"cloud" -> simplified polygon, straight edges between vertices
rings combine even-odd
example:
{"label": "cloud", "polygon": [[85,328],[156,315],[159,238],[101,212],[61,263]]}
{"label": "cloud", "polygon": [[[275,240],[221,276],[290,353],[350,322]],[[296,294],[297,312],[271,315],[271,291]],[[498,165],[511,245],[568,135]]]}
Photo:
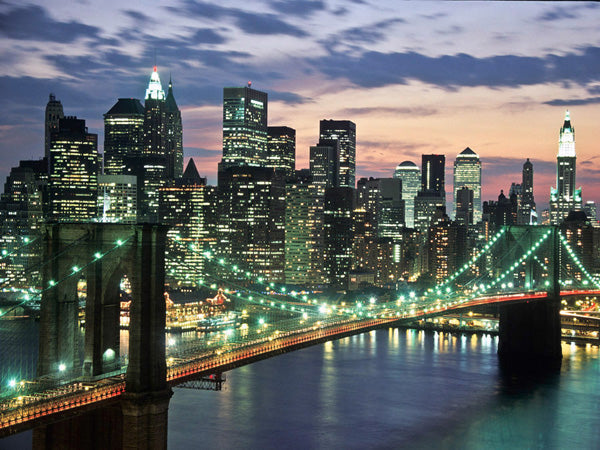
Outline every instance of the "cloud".
{"label": "cloud", "polygon": [[203,43],[214,44],[221,44],[227,41],[225,38],[212,29],[206,28],[201,28],[196,30],[194,34],[190,38],[191,44],[199,44]]}
{"label": "cloud", "polygon": [[271,0],[270,3],[271,7],[277,12],[292,16],[301,17],[307,17],[317,12],[326,10],[326,6],[324,2],[320,0]]}
{"label": "cloud", "polygon": [[549,101],[543,103],[545,104],[555,106],[573,106],[582,105],[595,104],[600,103],[600,97],[587,97],[589,98],[577,99],[556,99]]}
{"label": "cloud", "polygon": [[436,114],[438,111],[432,108],[418,107],[359,107],[355,108],[344,108],[337,113],[341,116],[377,115],[400,115],[423,116],[428,116]]}
{"label": "cloud", "polygon": [[166,7],[170,12],[189,17],[196,17],[203,20],[210,19],[216,20],[227,18],[232,19],[239,28],[248,34],[263,35],[275,35],[280,34],[298,37],[305,37],[309,34],[299,28],[284,21],[274,14],[266,13],[258,13],[250,12],[236,8],[230,8],[204,2],[199,2],[191,0],[184,0],[182,7]]}
{"label": "cloud", "polygon": [[152,18],[141,12],[133,10],[127,10],[123,12],[125,13],[124,14],[131,19],[132,19],[132,21],[138,25],[143,25],[154,24],[156,23],[155,19]]}
{"label": "cloud", "polygon": [[312,101],[312,99],[308,97],[305,97],[296,93],[290,92],[286,92],[269,90],[268,94],[269,96],[269,101],[280,101],[284,103],[292,105],[299,104],[304,104]]}
{"label": "cloud", "polygon": [[362,43],[373,44],[385,39],[388,34],[387,31],[390,27],[396,24],[405,22],[405,20],[401,18],[391,18],[369,25],[350,28],[330,37],[323,41],[328,46],[351,43]]}
{"label": "cloud", "polygon": [[43,41],[62,43],[70,43],[82,37],[97,37],[99,33],[99,28],[83,24],[75,21],[65,22],[56,21],[47,14],[46,10],[39,6],[35,5],[26,5],[28,6],[19,7],[0,14],[0,35],[13,39]]}
{"label": "cloud", "polygon": [[582,49],[577,53],[569,53],[562,55],[549,54],[541,57],[535,57],[512,55],[500,55],[480,58],[465,54],[445,55],[433,57],[414,52],[400,53],[396,52],[386,53],[375,51],[368,51],[354,57],[342,52],[332,51],[326,56],[312,59],[312,63],[331,79],[346,79],[358,86],[369,87],[379,87],[396,84],[406,84],[411,80],[417,80],[451,90],[461,87],[485,86],[490,87],[511,87],[549,83],[575,83],[581,85],[600,81],[600,47],[589,46]]}
{"label": "cloud", "polygon": [[544,13],[537,17],[537,20],[542,21],[549,22],[567,19],[574,19],[578,17],[578,14],[575,14],[571,4],[569,7],[557,7],[550,10]]}

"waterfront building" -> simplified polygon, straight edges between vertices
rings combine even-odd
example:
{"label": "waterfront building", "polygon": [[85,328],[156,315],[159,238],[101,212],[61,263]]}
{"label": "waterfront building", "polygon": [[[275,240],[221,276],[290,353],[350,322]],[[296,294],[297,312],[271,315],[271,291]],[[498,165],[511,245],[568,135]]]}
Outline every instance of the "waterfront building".
{"label": "waterfront building", "polygon": [[550,208],[550,224],[557,225],[563,221],[570,211],[582,209],[581,188],[576,189],[576,162],[575,139],[575,130],[571,123],[569,110],[566,110],[564,122],[559,134],[559,145],[557,159],[557,175],[556,188],[551,187]]}
{"label": "waterfront building", "polygon": [[285,283],[294,285],[310,287],[315,287],[324,284],[324,273],[323,258],[324,242],[322,233],[324,198],[321,186],[314,184],[307,169],[296,171],[296,175],[293,179],[288,178],[286,185],[285,212]]}
{"label": "waterfront building", "polygon": [[416,164],[410,161],[404,161],[397,166],[393,177],[402,180],[402,198],[405,203],[405,225],[410,228],[414,228],[415,224],[415,198],[421,186],[421,175],[420,170]]}
{"label": "waterfront building", "polygon": [[206,259],[203,253],[207,251],[214,252],[216,248],[216,231],[217,213],[216,188],[212,186],[207,186],[205,178],[200,177],[193,159],[190,159],[182,176],[174,181],[174,185],[161,187],[159,191],[159,215],[160,223],[171,226],[167,234],[169,238],[165,255],[165,269],[166,283],[177,288],[193,286],[204,282]]}
{"label": "waterfront building", "polygon": [[85,121],[72,117],[66,117],[59,120],[59,130],[51,135],[51,141],[49,165],[49,179],[48,186],[49,194],[50,216],[52,220],[68,222],[87,222],[97,217],[97,208],[99,157],[97,149],[97,134],[88,133]]}
{"label": "waterfront building", "polygon": [[339,141],[338,165],[338,186],[355,188],[355,173],[356,151],[356,125],[352,121],[346,120],[320,120],[320,140],[335,140]]}
{"label": "waterfront building", "polygon": [[288,177],[293,177],[295,173],[296,132],[294,129],[286,126],[268,126],[267,153],[267,161],[266,166],[282,171]]}
{"label": "waterfront building", "polygon": [[473,192],[473,221],[470,223],[480,223],[482,214],[481,205],[481,162],[478,154],[467,146],[456,158],[454,164],[454,213],[456,218],[457,210],[457,194],[459,189],[466,187]]}

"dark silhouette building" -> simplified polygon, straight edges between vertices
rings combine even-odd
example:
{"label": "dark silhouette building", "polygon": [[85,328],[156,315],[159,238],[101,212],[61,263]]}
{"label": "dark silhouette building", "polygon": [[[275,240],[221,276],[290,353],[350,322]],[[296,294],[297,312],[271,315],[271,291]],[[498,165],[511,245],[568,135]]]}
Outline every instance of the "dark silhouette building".
{"label": "dark silhouette building", "polygon": [[356,139],[356,125],[352,121],[346,120],[320,120],[320,140],[339,140],[339,150],[338,159],[339,163],[338,172],[338,186],[355,188]]}

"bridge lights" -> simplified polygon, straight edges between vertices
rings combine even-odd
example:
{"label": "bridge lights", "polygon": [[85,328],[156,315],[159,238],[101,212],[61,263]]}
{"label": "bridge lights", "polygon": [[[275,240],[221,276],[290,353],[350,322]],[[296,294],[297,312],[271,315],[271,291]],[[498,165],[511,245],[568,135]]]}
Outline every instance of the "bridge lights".
{"label": "bridge lights", "polygon": [[123,241],[119,239],[119,240],[116,241],[116,245],[120,247],[121,246],[123,245]]}
{"label": "bridge lights", "polygon": [[15,379],[11,379],[8,384],[10,388],[12,388],[16,387],[16,383],[17,384]]}
{"label": "bridge lights", "polygon": [[370,304],[374,304],[376,303],[376,299],[373,297],[372,296],[369,300]]}
{"label": "bridge lights", "polygon": [[259,318],[259,322],[258,320],[259,325],[261,325],[261,326],[265,324],[265,322],[264,318]]}
{"label": "bridge lights", "polygon": [[412,291],[409,293],[409,297],[412,299],[415,298],[416,295],[414,291]]}
{"label": "bridge lights", "polygon": [[59,372],[63,373],[66,369],[66,365],[64,363],[60,363],[58,367]]}
{"label": "bridge lights", "polygon": [[80,268],[77,266],[73,266],[72,269],[73,273],[76,273],[80,271]]}
{"label": "bridge lights", "polygon": [[506,285],[510,288],[513,288],[513,284],[514,283],[510,282]]}

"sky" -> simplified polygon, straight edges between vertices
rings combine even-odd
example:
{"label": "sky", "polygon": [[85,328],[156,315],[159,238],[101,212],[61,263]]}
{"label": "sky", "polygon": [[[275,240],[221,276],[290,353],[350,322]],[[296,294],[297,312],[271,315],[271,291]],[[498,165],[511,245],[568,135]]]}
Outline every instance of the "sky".
{"label": "sky", "polygon": [[135,1],[0,0],[0,180],[22,159],[41,159],[44,151],[44,109],[51,91],[62,102],[66,114],[85,119],[90,132],[99,134],[99,150],[103,150],[103,116],[121,96],[142,99],[155,61],[164,87],[172,76],[174,95],[182,112],[185,158],[194,157],[200,173],[215,185],[217,166],[222,154],[222,89],[226,86],[243,86],[251,80],[253,88],[269,93],[269,125],[287,125],[297,130],[297,168],[308,167],[308,149],[318,141],[319,119],[353,120],[357,126],[357,177],[390,177],[398,163],[409,159],[420,165],[421,154],[446,154],[446,191],[452,192],[452,165],[457,154],[468,146],[480,155],[483,166],[483,200],[494,199],[513,182],[520,182],[522,165],[528,156],[534,164],[534,195],[539,207],[547,207],[550,186],[555,184],[559,129],[569,108],[575,130],[577,158],[577,184],[583,186],[583,200],[600,200],[600,30],[600,4],[568,2],[401,2],[381,0],[269,0],[204,2],[191,0]]}

